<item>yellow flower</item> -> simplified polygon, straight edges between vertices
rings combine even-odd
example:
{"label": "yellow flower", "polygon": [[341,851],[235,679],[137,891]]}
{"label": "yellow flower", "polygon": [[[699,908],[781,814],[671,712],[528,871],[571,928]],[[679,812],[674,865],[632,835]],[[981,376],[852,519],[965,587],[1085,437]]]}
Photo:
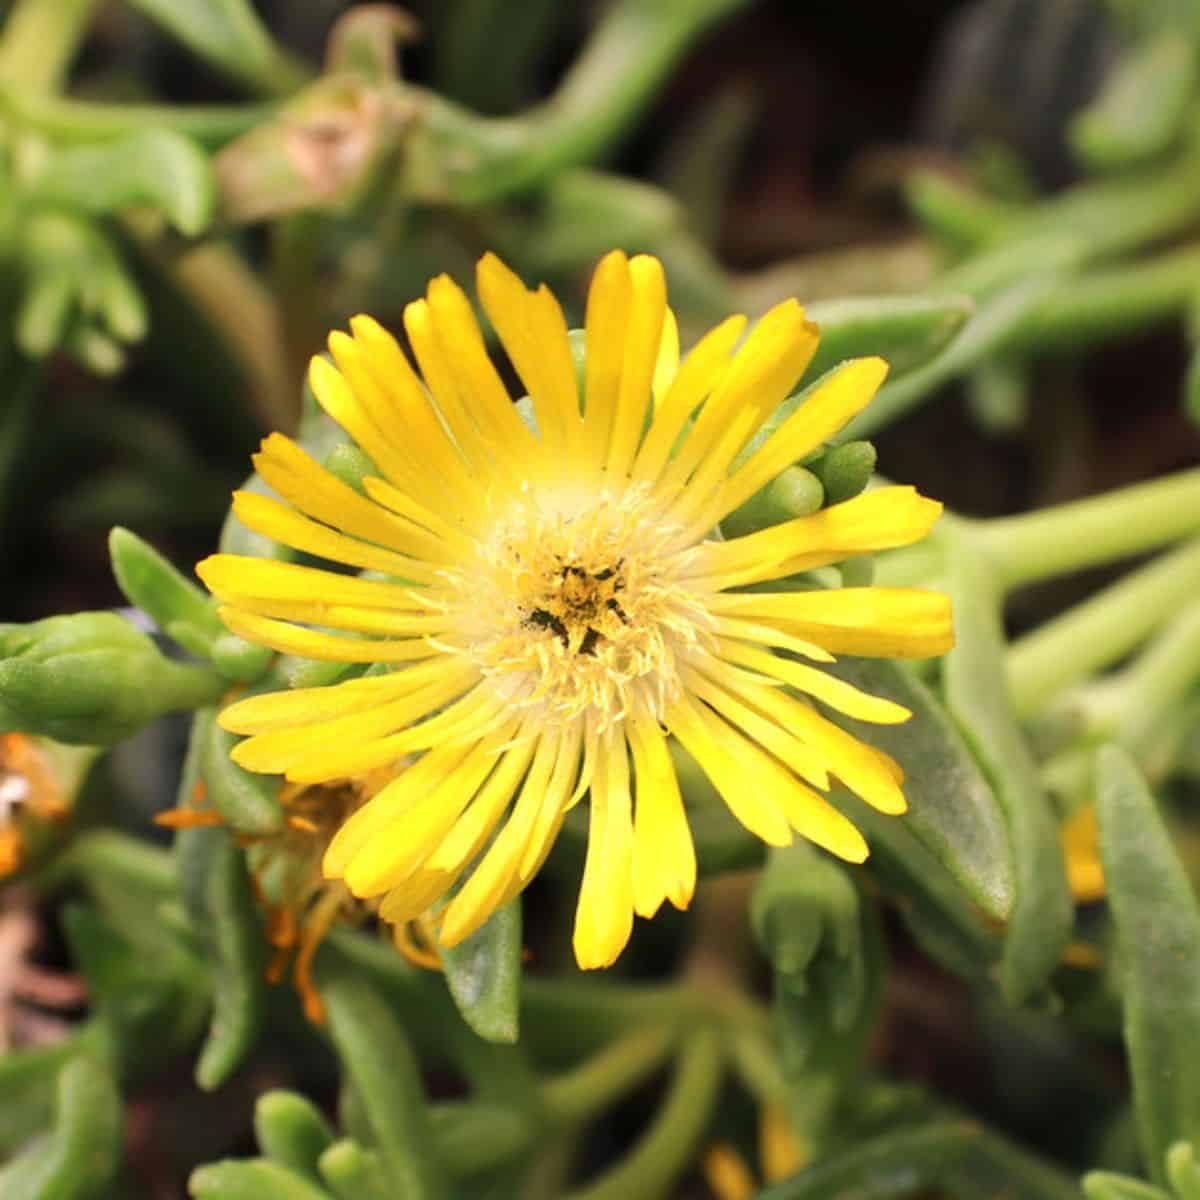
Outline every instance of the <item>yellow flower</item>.
{"label": "yellow flower", "polygon": [[851,862],[865,859],[868,847],[857,829],[820,795],[832,775],[885,813],[905,810],[898,764],[824,718],[806,698],[865,721],[900,722],[910,714],[801,661],[830,662],[834,653],[915,657],[943,653],[953,642],[948,600],[935,592],[874,587],[813,590],[762,586],[857,554],[910,543],[925,535],[942,507],[905,487],[884,487],[818,513],[724,542],[713,533],[718,522],[865,407],[887,370],[875,357],[843,363],[751,454],[741,451],[794,386],[817,346],[817,331],[793,300],[773,308],[740,343],[746,319],[735,316],[714,329],[681,361],[660,262],[613,251],[598,266],[587,301],[582,398],[562,310],[545,286],[532,293],[491,254],[478,264],[480,299],[530,396],[537,432],[523,422],[490,358],[466,295],[444,275],[403,316],[423,382],[394,338],[365,315],[328,339],[333,361],[314,359],[309,373],[316,398],[376,464],[361,495],[278,433],[265,439],[256,468],[281,499],[238,492],[233,511],[248,526],[295,549],[368,572],[360,576],[268,560],[216,554],[197,567],[232,631],[280,652],[376,667],[370,674],[331,686],[249,697],[223,710],[223,727],[250,736],[233,751],[241,766],[311,784],[359,774],[414,755],[397,776],[338,830],[323,865],[358,897],[381,897],[380,914],[398,925],[425,914],[461,882],[437,919],[440,944],[457,945],[532,880],[570,808],[589,795],[589,841],[573,940],[581,967],[611,965],[629,939],[634,913],[650,918],[666,899],[683,909],[695,888],[695,853],[667,739],[674,735],[708,775],[738,820],[767,843],[785,845],[798,833]]}

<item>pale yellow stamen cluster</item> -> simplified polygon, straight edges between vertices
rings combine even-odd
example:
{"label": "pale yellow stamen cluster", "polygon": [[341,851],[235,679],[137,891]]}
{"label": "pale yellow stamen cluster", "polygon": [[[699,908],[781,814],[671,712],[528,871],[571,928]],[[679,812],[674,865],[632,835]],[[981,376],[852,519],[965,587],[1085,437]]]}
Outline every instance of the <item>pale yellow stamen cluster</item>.
{"label": "pale yellow stamen cluster", "polygon": [[660,524],[648,488],[634,486],[618,496],[604,495],[587,507],[523,496],[479,543],[477,557],[466,567],[445,574],[451,630],[440,641],[472,660],[504,700],[506,713],[516,710],[555,723],[586,718],[599,732],[635,709],[659,722],[679,691],[681,661],[711,645],[717,625],[704,604],[705,593],[685,578],[695,552],[669,550],[674,528]]}

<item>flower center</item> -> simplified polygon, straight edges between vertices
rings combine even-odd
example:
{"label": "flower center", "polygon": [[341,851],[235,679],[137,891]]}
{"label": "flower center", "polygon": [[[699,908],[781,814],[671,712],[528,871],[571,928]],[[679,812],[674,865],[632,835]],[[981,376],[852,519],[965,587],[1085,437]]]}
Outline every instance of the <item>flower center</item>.
{"label": "flower center", "polygon": [[456,578],[463,646],[506,699],[506,707],[536,709],[548,719],[570,719],[590,713],[604,726],[623,717],[633,707],[659,718],[678,691],[678,659],[695,650],[712,623],[698,594],[683,583],[680,572],[690,553],[666,550],[677,529],[663,529],[645,491],[631,489],[617,498],[607,494],[586,498],[524,496],[481,542],[477,571]]}

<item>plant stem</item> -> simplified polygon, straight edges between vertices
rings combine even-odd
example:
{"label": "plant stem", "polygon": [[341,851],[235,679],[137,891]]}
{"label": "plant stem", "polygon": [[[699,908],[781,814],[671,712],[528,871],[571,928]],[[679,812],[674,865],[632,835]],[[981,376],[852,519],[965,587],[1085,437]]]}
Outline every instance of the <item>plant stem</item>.
{"label": "plant stem", "polygon": [[567,1125],[581,1122],[600,1112],[656,1069],[666,1057],[674,1040],[669,1029],[651,1027],[638,1030],[614,1042],[569,1072],[547,1082],[543,1087],[543,1105],[549,1119]]}
{"label": "plant stem", "polygon": [[1149,738],[1161,728],[1165,720],[1190,691],[1200,674],[1200,604],[1193,604],[1170,624],[1129,669],[1121,685],[1116,734],[1117,740],[1136,752],[1140,752]]}
{"label": "plant stem", "polygon": [[[1018,715],[1027,716],[1045,708],[1063,689],[1116,662],[1146,638],[1159,625],[1200,593],[1200,540],[1194,540],[1124,578],[1012,644],[1005,659],[1009,694]],[[1032,514],[1031,521],[1042,515]]]}
{"label": "plant stem", "polygon": [[657,95],[662,82],[691,43],[718,20],[746,5],[749,0],[620,0],[610,8],[552,98],[518,118],[485,119],[431,94],[428,98],[431,134],[445,162],[456,158],[464,164],[453,172],[449,187],[459,202],[473,205],[500,200],[517,191],[528,190],[564,167],[594,161],[625,132]]}
{"label": "plant stem", "polygon": [[683,1047],[666,1099],[649,1129],[627,1157],[592,1183],[569,1194],[569,1200],[654,1200],[665,1195],[692,1159],[709,1120],[721,1077],[722,1059],[718,1036],[714,1031],[705,1030],[696,1033]]}
{"label": "plant stem", "polygon": [[90,23],[96,0],[17,0],[10,11],[0,36],[0,82],[24,94],[51,92],[60,86]]}
{"label": "plant stem", "polygon": [[1147,551],[1200,531],[1200,468],[1023,515],[988,520],[975,526],[973,541],[990,558],[1004,591]]}
{"label": "plant stem", "polygon": [[[67,97],[32,93],[18,87],[9,87],[0,96],[0,104],[12,117],[53,138],[64,141],[92,141],[146,129],[167,128],[210,146],[218,146],[268,119],[274,111],[272,105],[260,104],[183,106],[147,103],[118,104],[75,100]],[[0,42],[0,60],[5,52]]]}

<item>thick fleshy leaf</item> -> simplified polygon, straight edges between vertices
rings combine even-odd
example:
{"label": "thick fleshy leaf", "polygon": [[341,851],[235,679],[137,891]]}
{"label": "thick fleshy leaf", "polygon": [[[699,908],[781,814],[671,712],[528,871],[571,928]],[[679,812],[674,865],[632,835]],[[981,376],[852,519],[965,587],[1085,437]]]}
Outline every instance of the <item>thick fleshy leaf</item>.
{"label": "thick fleshy leaf", "polygon": [[959,537],[947,537],[947,578],[954,608],[957,645],[944,659],[944,681],[947,706],[971,745],[1004,810],[1012,853],[1014,891],[1001,964],[1001,986],[1011,1003],[1021,1003],[1043,987],[1060,960],[1072,928],[1073,910],[1054,817],[1026,740],[1015,723],[1006,698],[1003,633],[1000,619],[999,594],[986,562]]}
{"label": "thick fleshy leaf", "polygon": [[805,374],[805,380],[813,380],[843,360],[866,355],[879,355],[888,361],[892,379],[924,365],[936,357],[952,342],[975,310],[974,303],[969,296],[952,294],[940,296],[857,298],[817,303],[806,308],[807,317],[820,327],[820,344]]}
{"label": "thick fleshy leaf", "polygon": [[1004,814],[994,792],[955,725],[930,689],[911,670],[891,661],[846,658],[822,668],[873,695],[889,698],[913,712],[909,721],[898,725],[876,725],[838,717],[838,723],[852,730],[861,740],[892,755],[904,770],[904,791],[909,808],[898,820],[923,844],[987,915],[1005,921],[1012,909],[1014,889],[1010,847]]}
{"label": "thick fleshy leaf", "polygon": [[1133,1079],[1134,1099],[1144,1158],[1153,1179],[1165,1184],[1165,1155],[1173,1142],[1195,1136],[1200,1124],[1200,912],[1191,883],[1140,771],[1126,751],[1111,744],[1101,749],[1096,758],[1097,820],[1110,908],[1115,921],[1125,1036]]}
{"label": "thick fleshy leaf", "polygon": [[182,135],[166,129],[152,129],[131,133],[112,141],[66,148],[51,157],[32,184],[38,196],[85,212],[105,213],[125,210],[137,206],[150,206],[162,212],[182,235],[194,236],[204,231],[211,222],[215,204],[215,185],[208,157],[198,145]]}
{"label": "thick fleshy leaf", "polygon": [[474,934],[452,948],[440,948],[439,952],[450,992],[465,1022],[482,1038],[495,1042],[516,1043],[518,1036],[518,1013],[521,972],[522,937],[521,902],[518,898],[499,910]]}

